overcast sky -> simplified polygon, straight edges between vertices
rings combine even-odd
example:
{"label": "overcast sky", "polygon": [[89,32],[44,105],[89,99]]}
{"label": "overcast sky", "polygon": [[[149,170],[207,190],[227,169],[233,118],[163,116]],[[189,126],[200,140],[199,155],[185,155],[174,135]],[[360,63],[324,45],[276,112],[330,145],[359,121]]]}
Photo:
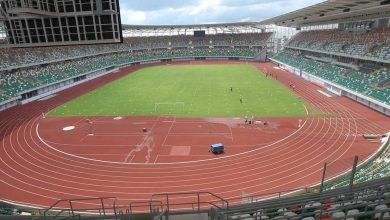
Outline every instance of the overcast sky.
{"label": "overcast sky", "polygon": [[164,24],[185,24],[208,23],[235,22],[252,21],[259,21],[289,12],[304,7],[324,1],[322,0],[120,0],[122,23],[126,24],[159,25]]}

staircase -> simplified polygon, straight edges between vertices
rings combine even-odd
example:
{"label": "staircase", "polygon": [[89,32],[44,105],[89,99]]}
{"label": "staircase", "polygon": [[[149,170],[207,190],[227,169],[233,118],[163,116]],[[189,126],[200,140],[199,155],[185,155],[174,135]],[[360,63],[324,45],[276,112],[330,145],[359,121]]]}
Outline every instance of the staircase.
{"label": "staircase", "polygon": [[267,50],[268,49],[264,49],[262,50],[255,56],[254,60],[257,61],[264,61],[266,60]]}

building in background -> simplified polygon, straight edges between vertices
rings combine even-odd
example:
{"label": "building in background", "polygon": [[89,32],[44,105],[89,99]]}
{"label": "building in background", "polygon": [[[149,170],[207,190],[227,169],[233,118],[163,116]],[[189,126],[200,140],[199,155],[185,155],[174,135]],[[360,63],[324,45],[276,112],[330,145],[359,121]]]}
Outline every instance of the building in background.
{"label": "building in background", "polygon": [[118,0],[75,0],[71,1],[63,0],[0,0],[0,39],[3,39],[3,44],[9,44],[9,46],[39,46],[58,45],[81,44],[108,43],[116,43],[122,41],[119,2]]}

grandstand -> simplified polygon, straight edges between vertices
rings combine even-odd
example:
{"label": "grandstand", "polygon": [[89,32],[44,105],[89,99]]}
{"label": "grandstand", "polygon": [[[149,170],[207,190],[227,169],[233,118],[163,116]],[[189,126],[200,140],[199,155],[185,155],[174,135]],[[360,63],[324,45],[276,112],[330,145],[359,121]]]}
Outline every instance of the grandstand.
{"label": "grandstand", "polygon": [[[259,22],[245,22],[214,24],[168,25],[121,25],[118,1],[82,1],[0,0],[0,203],[0,218],[31,219],[196,219],[204,220],[311,219],[390,219],[390,2],[386,0],[353,1],[331,0]],[[191,118],[169,115],[100,115],[97,108],[95,114],[52,118],[49,112],[58,107],[72,108],[71,101],[97,92],[100,87],[109,88],[112,82],[128,75],[140,76],[137,70],[154,66],[211,64],[230,65],[234,64],[248,65],[257,71],[255,77],[272,81],[293,96],[293,105],[303,105],[307,115],[298,118],[253,116]],[[236,95],[237,104],[248,112],[249,102],[242,94],[254,92],[228,83],[224,96]],[[151,103],[156,113],[160,104],[183,110],[191,104],[181,99]],[[226,152],[220,156],[207,153],[209,144],[227,141]],[[293,29],[294,35],[287,39],[288,33],[280,33],[279,27]],[[162,86],[146,81],[141,89]],[[278,101],[274,93],[264,90],[264,95]],[[132,100],[125,100],[122,105],[135,105]],[[199,96],[194,85],[193,100]],[[138,106],[149,105],[148,100],[143,100]],[[184,100],[183,91],[174,91]],[[19,214],[23,211],[30,216],[24,217]],[[217,100],[210,94],[210,102]]]}
{"label": "grandstand", "polygon": [[[389,47],[390,31],[387,18],[380,15],[382,11],[369,12],[368,19],[361,18],[362,14],[349,12],[351,8],[362,10],[364,3],[358,3],[349,8],[340,2],[338,7],[343,8],[345,12],[337,14],[336,6],[329,3],[322,4],[330,12],[325,14],[313,6],[313,9],[308,8],[299,12],[294,12],[271,19],[264,22],[274,22],[301,30],[298,34],[291,38],[285,46],[285,50],[269,58],[278,63],[283,67],[305,78],[312,76],[312,80],[337,95],[347,96],[356,101],[389,115],[388,109],[390,97],[388,90],[390,55]],[[314,21],[309,22],[304,19],[294,19],[298,17],[307,18],[306,15],[311,13],[310,10],[329,16],[336,16],[336,19],[318,18],[321,22]],[[387,11],[387,1],[379,2],[373,1],[369,4],[378,3],[382,6],[381,10]],[[357,15],[353,19],[350,14]]]}
{"label": "grandstand", "polygon": [[216,34],[202,38],[196,38],[192,36],[165,36],[137,37],[125,38],[124,44],[113,44],[68,46],[39,48],[5,48],[0,51],[0,71],[3,76],[0,83],[0,109],[15,105],[15,101],[30,99],[36,96],[40,97],[43,90],[51,90],[64,81],[86,76],[100,69],[129,65],[136,63],[165,60],[202,59],[224,59],[259,60],[264,59],[272,32],[258,33]]}

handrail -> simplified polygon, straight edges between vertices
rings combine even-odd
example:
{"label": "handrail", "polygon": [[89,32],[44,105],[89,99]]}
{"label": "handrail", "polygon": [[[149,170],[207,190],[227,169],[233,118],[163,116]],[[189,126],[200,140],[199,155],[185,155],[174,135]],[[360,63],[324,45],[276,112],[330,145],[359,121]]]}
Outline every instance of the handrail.
{"label": "handrail", "polygon": [[162,219],[162,218],[165,214],[166,216],[167,210],[165,210],[158,215],[153,218],[153,220],[157,220]]}
{"label": "handrail", "polygon": [[[98,210],[100,214],[101,209],[102,210],[104,215],[106,214],[103,200],[110,199],[114,200],[113,208],[115,211],[116,203],[116,197],[90,197],[86,198],[82,198],[68,199],[63,199],[59,200],[49,207],[40,211],[40,212],[43,211],[43,218],[46,219],[47,213],[48,212],[53,209],[57,209],[59,212],[53,217],[57,217],[66,211],[71,212],[72,212],[72,216],[76,216],[74,214],[75,211],[85,211],[90,210],[92,209],[74,209],[72,206],[72,202],[76,202],[92,200],[100,200],[101,202],[101,208],[94,208],[93,210]],[[69,204],[70,208],[56,208],[56,206],[62,202],[66,202]],[[71,215],[70,212],[69,215]]]}
{"label": "handrail", "polygon": [[[260,198],[258,197],[262,198],[256,201],[258,201],[266,199],[279,198],[281,198],[291,193],[297,192],[304,191],[304,193],[308,193],[309,192],[309,188],[307,187],[303,187],[305,188],[297,188],[285,190],[273,192],[268,193],[249,195],[254,198]],[[228,199],[232,205],[232,201],[242,199],[242,197],[240,196],[238,197],[232,197]],[[275,195],[276,196],[271,196],[271,195]]]}
{"label": "handrail", "polygon": [[134,213],[133,212],[132,208],[147,207],[151,210],[149,211],[152,212],[152,207],[157,206],[155,205],[153,205],[153,203],[157,203],[157,205],[158,206],[163,207],[163,203],[160,201],[155,201],[149,200],[147,201],[141,201],[133,202],[129,203],[129,209],[130,213]]}
{"label": "handrail", "polygon": [[[209,204],[216,207],[220,209],[224,208],[229,209],[229,201],[213,193],[205,191],[201,191],[197,192],[185,192],[165,193],[161,193],[153,194],[151,197],[151,201],[156,201],[152,199],[161,196],[165,198],[167,215],[168,214],[170,213],[170,206],[188,205],[192,205],[192,209],[194,204],[197,204],[197,208],[199,213],[201,210],[201,204]],[[172,196],[177,196],[180,195],[193,195],[185,198],[190,198],[195,197],[197,201],[191,202],[171,203],[170,202],[170,198],[172,198]],[[206,202],[201,202],[201,195],[208,195],[217,198],[218,200],[210,200]],[[216,201],[222,202],[222,206],[218,206],[214,203],[212,203]]]}

